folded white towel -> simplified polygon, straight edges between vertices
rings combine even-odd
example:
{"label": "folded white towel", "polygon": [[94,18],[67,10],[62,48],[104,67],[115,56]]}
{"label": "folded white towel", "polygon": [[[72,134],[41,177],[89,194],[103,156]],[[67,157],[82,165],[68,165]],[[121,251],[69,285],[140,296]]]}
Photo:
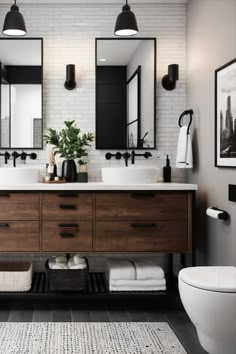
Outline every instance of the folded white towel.
{"label": "folded white towel", "polygon": [[108,279],[109,281],[113,280],[117,280],[121,279],[126,280],[135,280],[135,268],[134,264],[130,261],[126,259],[108,259],[107,261],[108,275]]}
{"label": "folded white towel", "polygon": [[56,257],[55,258],[55,262],[58,263],[67,263],[67,259],[66,256],[58,256]]}
{"label": "folded white towel", "polygon": [[53,264],[51,269],[56,270],[60,270],[69,269],[68,265],[64,263],[55,263],[54,266]]}
{"label": "folded white towel", "polygon": [[163,269],[157,264],[155,260],[142,258],[138,258],[140,259],[134,259],[133,261],[135,265],[136,271],[136,279],[138,280],[157,279],[157,280],[164,279],[165,276],[164,273]]}
{"label": "folded white towel", "polygon": [[163,280],[121,280],[113,281],[109,283],[109,290],[112,291],[157,291],[166,290],[166,283],[165,279],[161,279]]}
{"label": "folded white towel", "polygon": [[192,141],[190,131],[188,135],[187,133],[187,129],[188,127],[186,125],[181,127],[180,128],[178,140],[176,158],[176,167],[179,168],[193,168],[193,164],[192,145]]}
{"label": "folded white towel", "polygon": [[75,264],[81,264],[82,263],[83,264],[85,262],[84,257],[80,256],[82,255],[76,254],[73,256],[73,260]]}
{"label": "folded white towel", "polygon": [[86,267],[86,262],[84,258],[83,259],[79,264],[77,264],[74,262],[74,258],[70,258],[68,262],[68,265],[69,269],[85,269]]}

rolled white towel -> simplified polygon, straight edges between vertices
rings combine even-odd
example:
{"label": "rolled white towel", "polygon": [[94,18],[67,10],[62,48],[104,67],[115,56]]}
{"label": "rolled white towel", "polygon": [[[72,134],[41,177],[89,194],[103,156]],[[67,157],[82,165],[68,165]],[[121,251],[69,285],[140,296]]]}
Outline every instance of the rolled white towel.
{"label": "rolled white towel", "polygon": [[113,281],[109,283],[109,287],[110,291],[162,291],[166,290],[166,283],[165,279],[161,279],[163,280],[119,280]]}
{"label": "rolled white towel", "polygon": [[138,280],[157,279],[157,280],[162,279],[165,277],[163,269],[159,266],[155,260],[143,258],[138,258],[140,259],[134,259],[133,261],[135,265],[136,273],[136,279]]}
{"label": "rolled white towel", "polygon": [[82,263],[83,264],[85,260],[84,257],[80,256],[82,255],[76,254],[73,256],[73,260],[75,264],[81,264]]}
{"label": "rolled white towel", "polygon": [[64,263],[55,263],[52,267],[51,269],[56,270],[60,270],[69,269],[68,265]]}
{"label": "rolled white towel", "polygon": [[67,263],[67,259],[66,256],[58,256],[56,257],[55,258],[55,262],[58,263]]}
{"label": "rolled white towel", "polygon": [[[83,262],[81,259],[81,262],[77,264],[74,262],[74,258],[70,258],[68,262],[68,267],[71,269],[82,269],[86,268],[86,262],[84,258],[83,257]],[[76,267],[78,268],[73,268]]]}
{"label": "rolled white towel", "polygon": [[48,265],[50,269],[54,269],[53,268],[56,263],[55,258],[50,258],[48,261]]}
{"label": "rolled white towel", "polygon": [[73,266],[69,266],[69,269],[74,269],[74,270],[78,269],[82,269],[80,270],[85,269],[86,269],[87,265],[86,267],[86,264],[77,264]]}
{"label": "rolled white towel", "polygon": [[129,280],[135,280],[135,267],[133,263],[129,260],[125,259],[108,259],[107,262],[108,275],[108,279],[109,281],[114,280],[124,279]]}

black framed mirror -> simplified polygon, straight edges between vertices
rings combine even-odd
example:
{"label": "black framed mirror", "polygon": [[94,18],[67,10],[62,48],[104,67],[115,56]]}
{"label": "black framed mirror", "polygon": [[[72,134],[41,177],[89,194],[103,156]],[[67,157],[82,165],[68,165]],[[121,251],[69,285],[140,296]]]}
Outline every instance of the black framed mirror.
{"label": "black framed mirror", "polygon": [[156,38],[96,38],[96,101],[96,149],[104,149],[108,150],[115,149],[156,149]]}
{"label": "black framed mirror", "polygon": [[0,96],[0,149],[43,149],[43,38],[0,38],[0,71],[1,75]]}

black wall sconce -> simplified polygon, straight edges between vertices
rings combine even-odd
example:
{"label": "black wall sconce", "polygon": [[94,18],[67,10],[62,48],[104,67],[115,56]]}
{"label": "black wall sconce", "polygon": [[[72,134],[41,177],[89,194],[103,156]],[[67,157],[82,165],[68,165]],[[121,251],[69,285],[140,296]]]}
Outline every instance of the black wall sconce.
{"label": "black wall sconce", "polygon": [[70,64],[66,65],[66,82],[65,80],[64,86],[67,90],[71,90],[75,89],[76,85],[75,76],[75,65],[73,64]]}
{"label": "black wall sconce", "polygon": [[179,78],[179,65],[177,64],[170,64],[172,65],[168,65],[168,74],[163,77],[162,80],[162,85],[166,90],[170,91],[176,88],[176,82]]}

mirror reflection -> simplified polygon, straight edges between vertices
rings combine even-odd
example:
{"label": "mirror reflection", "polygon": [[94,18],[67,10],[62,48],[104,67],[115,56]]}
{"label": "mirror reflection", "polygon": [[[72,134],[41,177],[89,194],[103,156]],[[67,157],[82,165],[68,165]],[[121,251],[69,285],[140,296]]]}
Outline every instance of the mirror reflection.
{"label": "mirror reflection", "polygon": [[42,149],[42,82],[43,76],[42,39],[10,39],[0,38],[0,71],[1,75],[0,96],[0,112],[1,116],[0,125],[0,148],[9,149],[18,149],[24,148]]}
{"label": "mirror reflection", "polygon": [[96,149],[151,149],[155,148],[155,97],[156,75],[156,42],[154,38],[118,39],[101,39],[96,39]]}

